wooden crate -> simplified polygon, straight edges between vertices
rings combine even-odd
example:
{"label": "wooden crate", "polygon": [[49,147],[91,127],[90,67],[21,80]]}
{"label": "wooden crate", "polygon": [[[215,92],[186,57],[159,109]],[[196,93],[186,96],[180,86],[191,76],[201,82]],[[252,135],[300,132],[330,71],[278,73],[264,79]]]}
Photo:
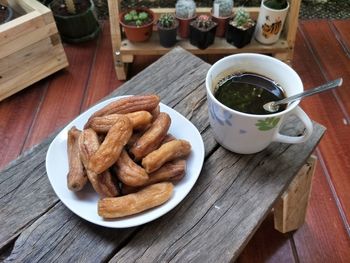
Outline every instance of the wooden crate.
{"label": "wooden crate", "polygon": [[8,4],[14,9],[18,17],[4,24],[0,25],[0,101],[57,71],[68,66],[68,62],[57,29],[51,10],[36,0],[8,0]]}
{"label": "wooden crate", "polygon": [[[286,63],[291,64],[294,49],[294,45],[297,29],[299,12],[301,0],[289,1],[290,7],[283,32],[279,41],[272,45],[263,45],[254,40],[248,45],[239,49],[227,43],[225,39],[221,38],[216,38],[214,44],[204,50],[198,49],[190,44],[188,39],[180,39],[177,44],[178,45],[194,54],[230,54],[246,52],[253,52],[257,53],[270,54]],[[127,76],[127,72],[128,64],[133,62],[135,55],[161,55],[166,53],[171,49],[162,47],[159,43],[158,32],[153,32],[152,37],[149,41],[142,43],[133,43],[129,41],[124,37],[122,29],[119,22],[120,4],[120,0],[108,0],[110,18],[111,38],[116,73],[119,80],[124,80]],[[174,13],[176,8],[154,8],[152,10],[157,17],[163,13]],[[249,7],[247,9],[255,20],[258,16],[260,7]],[[206,8],[196,8],[196,14],[206,14],[210,13],[211,7]],[[238,9],[235,7],[234,12]]]}

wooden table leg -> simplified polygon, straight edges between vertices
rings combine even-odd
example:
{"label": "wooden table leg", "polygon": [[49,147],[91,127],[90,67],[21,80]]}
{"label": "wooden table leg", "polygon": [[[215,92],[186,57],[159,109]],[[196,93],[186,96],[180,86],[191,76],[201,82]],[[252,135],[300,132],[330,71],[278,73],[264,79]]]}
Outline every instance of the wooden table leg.
{"label": "wooden table leg", "polygon": [[298,229],[305,221],[307,207],[311,190],[311,183],[313,174],[314,174],[317,161],[317,156],[311,155],[306,164],[303,166],[289,186],[286,192],[282,196],[276,203],[274,209],[274,219],[275,229],[283,233],[284,233]]}

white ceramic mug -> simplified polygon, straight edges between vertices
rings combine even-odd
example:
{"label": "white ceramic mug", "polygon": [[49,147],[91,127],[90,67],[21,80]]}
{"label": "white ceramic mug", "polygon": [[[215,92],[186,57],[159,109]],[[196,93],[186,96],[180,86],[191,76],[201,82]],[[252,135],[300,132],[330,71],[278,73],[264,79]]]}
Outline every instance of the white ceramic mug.
{"label": "white ceramic mug", "polygon": [[[209,70],[206,77],[206,86],[209,116],[210,124],[217,142],[229,150],[237,153],[246,154],[256,153],[264,149],[273,141],[287,143],[301,143],[306,141],[312,133],[313,127],[311,120],[298,105],[300,101],[295,101],[289,104],[285,110],[277,113],[262,115],[249,114],[240,112],[232,109],[219,102],[214,96],[218,82],[226,76],[238,72],[247,72],[259,74],[269,78],[279,83],[288,97],[303,91],[303,85],[299,76],[291,67],[277,59],[266,55],[247,53],[242,53],[228,56],[216,62]],[[279,134],[280,126],[289,115],[295,115],[301,120],[305,127],[304,135],[295,137]]]}
{"label": "white ceramic mug", "polygon": [[255,31],[255,37],[258,42],[265,44],[272,44],[277,42],[283,29],[284,23],[288,12],[289,6],[289,2],[286,8],[280,10],[272,9],[264,5],[264,1],[262,1],[256,26]]}

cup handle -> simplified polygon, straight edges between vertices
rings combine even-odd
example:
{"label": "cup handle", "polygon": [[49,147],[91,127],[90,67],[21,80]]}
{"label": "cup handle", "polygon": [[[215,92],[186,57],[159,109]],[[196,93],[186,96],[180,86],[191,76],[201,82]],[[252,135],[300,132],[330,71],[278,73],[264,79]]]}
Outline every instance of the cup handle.
{"label": "cup handle", "polygon": [[285,143],[295,144],[304,142],[311,136],[313,129],[313,125],[310,119],[306,113],[298,106],[297,106],[291,114],[295,115],[297,117],[301,120],[305,127],[304,135],[300,136],[288,136],[277,133],[274,138],[273,141]]}

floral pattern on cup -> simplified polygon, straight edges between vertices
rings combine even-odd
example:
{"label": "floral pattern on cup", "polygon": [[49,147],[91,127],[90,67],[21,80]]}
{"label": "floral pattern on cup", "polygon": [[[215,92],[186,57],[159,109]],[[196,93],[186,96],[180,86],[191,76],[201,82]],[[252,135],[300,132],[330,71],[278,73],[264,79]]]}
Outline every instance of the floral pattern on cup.
{"label": "floral pattern on cup", "polygon": [[211,115],[212,119],[216,120],[220,125],[225,126],[225,125],[232,126],[232,114],[229,112],[221,108],[215,104],[209,101],[209,111]]}
{"label": "floral pattern on cup", "polygon": [[258,122],[254,125],[258,127],[258,130],[263,131],[267,131],[273,129],[278,123],[280,119],[281,118],[273,117],[269,117],[267,118],[256,121]]}

